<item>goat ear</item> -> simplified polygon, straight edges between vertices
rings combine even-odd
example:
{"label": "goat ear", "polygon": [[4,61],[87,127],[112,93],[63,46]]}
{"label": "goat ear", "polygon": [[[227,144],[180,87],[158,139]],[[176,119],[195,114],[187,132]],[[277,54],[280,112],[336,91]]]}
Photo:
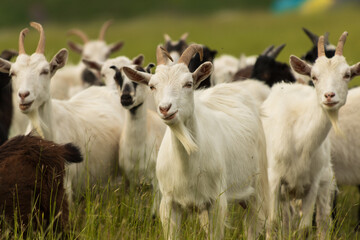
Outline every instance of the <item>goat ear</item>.
{"label": "goat ear", "polygon": [[126,75],[127,77],[133,81],[140,83],[145,84],[147,85],[150,80],[150,79],[152,75],[148,73],[144,72],[141,72],[125,66],[124,68],[123,66],[123,71]]}
{"label": "goat ear", "polygon": [[0,55],[0,57],[7,60],[11,60],[12,57],[13,59],[13,57],[18,55],[18,52],[14,50],[3,50]]}
{"label": "goat ear", "polygon": [[358,63],[351,66],[350,68],[351,74],[351,78],[356,77],[354,76],[359,76],[360,74],[360,62],[358,62]]}
{"label": "goat ear", "polygon": [[136,65],[142,66],[144,61],[144,56],[143,54],[139,54],[139,55],[132,59],[133,64]]}
{"label": "goat ear", "polygon": [[88,60],[84,59],[82,59],[82,61],[88,68],[93,69],[99,72],[101,72],[101,69],[103,65],[102,63],[95,61]]}
{"label": "goat ear", "polygon": [[7,73],[9,73],[11,68],[12,63],[11,62],[6,60],[2,58],[0,58],[0,72]]}
{"label": "goat ear", "polygon": [[122,40],[121,42],[115,43],[110,45],[109,48],[109,53],[111,54],[117,51],[118,51],[123,47],[124,43]]}
{"label": "goat ear", "polygon": [[68,50],[63,48],[54,56],[50,63],[50,72],[52,76],[54,75],[57,70],[63,67],[66,63],[68,55]]}
{"label": "goat ear", "polygon": [[293,69],[293,70],[302,75],[305,75],[310,76],[311,74],[311,69],[312,67],[308,64],[302,60],[297,57],[293,55],[291,55],[290,58],[290,64]]}
{"label": "goat ear", "polygon": [[212,72],[213,70],[213,66],[211,62],[206,62],[202,64],[195,70],[192,75],[194,82],[194,89],[195,89],[199,86],[201,82],[207,78]]}
{"label": "goat ear", "polygon": [[77,53],[82,54],[83,50],[83,46],[79,44],[77,44],[71,41],[68,41],[67,43],[70,49]]}

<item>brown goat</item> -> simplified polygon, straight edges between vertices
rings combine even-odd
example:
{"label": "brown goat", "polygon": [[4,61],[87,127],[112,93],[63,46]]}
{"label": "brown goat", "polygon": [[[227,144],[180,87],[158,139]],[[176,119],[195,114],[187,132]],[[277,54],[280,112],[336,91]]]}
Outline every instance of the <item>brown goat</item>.
{"label": "brown goat", "polygon": [[77,163],[82,161],[82,157],[78,148],[71,144],[59,145],[35,136],[28,135],[26,136],[17,136],[4,143],[0,148],[0,214],[4,214],[4,217],[11,226],[15,223],[14,216],[17,215],[17,223],[26,226],[32,221],[35,230],[39,224],[46,228],[50,223],[52,219],[56,218],[57,229],[65,229],[68,221],[68,205],[64,187],[65,163]]}

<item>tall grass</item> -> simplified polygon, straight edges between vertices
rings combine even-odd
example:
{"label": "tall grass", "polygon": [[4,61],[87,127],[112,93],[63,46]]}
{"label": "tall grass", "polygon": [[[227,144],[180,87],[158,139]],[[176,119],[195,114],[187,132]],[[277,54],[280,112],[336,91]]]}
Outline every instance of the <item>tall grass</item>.
{"label": "tall grass", "polygon": [[[205,16],[158,13],[115,22],[108,32],[106,38],[109,43],[122,40],[126,43],[120,54],[133,57],[143,52],[147,62],[155,62],[155,49],[157,44],[163,42],[163,34],[168,33],[173,39],[177,39],[183,32],[189,32],[189,42],[196,42],[206,44],[211,48],[218,50],[218,55],[227,53],[238,57],[242,52],[247,55],[258,54],[266,47],[272,44],[279,45],[286,42],[286,47],[279,57],[280,61],[288,62],[289,54],[300,56],[311,48],[311,43],[302,31],[301,27],[306,27],[316,33],[321,34],[328,30],[331,34],[330,41],[336,44],[338,38],[345,29],[349,32],[349,36],[344,51],[350,65],[360,60],[360,48],[357,44],[360,40],[360,29],[357,24],[359,9],[353,6],[314,15],[301,15],[293,13],[282,15],[273,15],[269,13],[260,11],[256,12],[221,12]],[[3,218],[0,219],[0,239],[59,239],[65,236],[69,239],[163,239],[162,227],[159,218],[152,219],[151,208],[153,197],[152,190],[148,187],[127,189],[123,181],[110,181],[105,187],[99,185],[88,187],[84,193],[77,196],[70,210],[70,225],[68,231],[59,233],[52,232],[52,227],[38,231],[29,231],[27,235],[23,235],[20,226],[10,227],[5,223]],[[331,239],[354,239],[360,237],[353,230],[357,222],[358,201],[359,195],[355,187],[341,187],[338,204],[338,226],[331,230]],[[67,39],[66,34],[67,30],[74,27],[82,29],[92,38],[96,38],[102,22],[89,20],[88,22],[58,23],[53,22],[44,24],[47,39],[46,44],[46,54],[49,60],[60,48],[67,47],[66,43]],[[245,212],[239,205],[229,204],[228,222],[230,227],[225,230],[225,239],[244,239],[244,233],[242,225]],[[182,239],[203,239],[205,235],[201,228],[197,217],[190,212],[184,215],[181,227],[182,233]],[[18,33],[27,25],[0,29],[0,49],[8,48],[17,49]],[[38,33],[32,30],[26,38],[25,43],[27,52],[32,53],[36,46],[38,39]],[[76,54],[70,52],[70,62],[76,62],[80,59]],[[300,237],[294,232],[289,235],[289,239],[296,239]],[[359,79],[355,79],[351,86],[359,84]]]}

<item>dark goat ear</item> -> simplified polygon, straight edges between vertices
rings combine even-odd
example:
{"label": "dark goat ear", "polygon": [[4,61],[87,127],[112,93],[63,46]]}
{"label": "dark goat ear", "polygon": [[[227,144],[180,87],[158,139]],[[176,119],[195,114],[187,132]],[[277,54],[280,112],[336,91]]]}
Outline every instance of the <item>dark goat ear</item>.
{"label": "dark goat ear", "polygon": [[359,76],[360,74],[360,61],[359,63],[355,64],[350,67],[351,73],[351,78],[356,77],[354,76]]}
{"label": "dark goat ear", "polygon": [[293,55],[291,55],[290,58],[290,64],[293,69],[298,73],[303,75],[310,76],[311,74],[311,66],[302,60],[297,57]]}
{"label": "dark goat ear", "polygon": [[151,73],[151,69],[155,67],[155,64],[154,63],[150,63],[146,66],[145,70],[147,73]]}
{"label": "dark goat ear", "polygon": [[0,72],[7,73],[9,73],[11,68],[12,63],[10,61],[0,58]]}
{"label": "dark goat ear", "polygon": [[67,43],[70,49],[77,53],[79,53],[81,55],[83,51],[83,46],[79,44],[77,44],[71,41],[68,41]]}
{"label": "dark goat ear", "polygon": [[68,51],[64,48],[63,48],[54,56],[50,63],[50,72],[52,76],[54,75],[57,70],[63,67],[66,63],[68,56]]}
{"label": "dark goat ear", "polygon": [[307,36],[308,36],[311,41],[312,41],[313,45],[317,46],[318,41],[319,37],[320,36],[318,36],[307,29],[305,28],[303,28],[303,30]]}
{"label": "dark goat ear", "polygon": [[194,83],[194,89],[196,89],[200,84],[200,83],[204,80],[211,74],[213,70],[213,66],[211,62],[206,62],[202,64],[193,72],[193,74],[192,75]]}
{"label": "dark goat ear", "polygon": [[101,71],[102,65],[100,62],[93,61],[85,59],[82,59],[82,61],[88,68],[93,69],[99,72]]}
{"label": "dark goat ear", "polygon": [[139,55],[132,59],[133,64],[136,65],[142,66],[144,61],[144,56],[143,54],[139,54]]}
{"label": "dark goat ear", "polygon": [[110,54],[111,54],[118,51],[123,48],[124,43],[125,42],[121,41],[110,45],[109,48],[109,50]]}
{"label": "dark goat ear", "polygon": [[1,54],[0,53],[0,57],[6,60],[11,60],[12,57],[13,59],[13,57],[18,55],[18,52],[14,50],[3,50]]}

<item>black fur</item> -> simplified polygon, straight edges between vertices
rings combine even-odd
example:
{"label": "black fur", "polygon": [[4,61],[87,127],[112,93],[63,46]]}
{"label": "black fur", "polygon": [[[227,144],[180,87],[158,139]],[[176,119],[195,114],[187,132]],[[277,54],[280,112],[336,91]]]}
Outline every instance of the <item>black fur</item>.
{"label": "black fur", "polygon": [[[190,72],[194,72],[201,64],[208,61],[213,62],[214,59],[217,52],[216,50],[212,50],[207,47],[208,46],[203,46],[203,59],[204,60],[200,61],[200,57],[198,53],[196,53],[194,57],[191,60],[188,66]],[[210,76],[209,77],[202,81],[198,87],[197,89],[206,88],[207,88],[211,87]]]}
{"label": "black fur", "polygon": [[270,57],[260,55],[255,63],[251,77],[252,78],[258,79],[265,82],[268,86],[272,87],[275,83],[284,81],[285,82],[295,82],[295,78],[291,72],[290,66],[285,63],[281,63]]}
{"label": "black fur", "polygon": [[84,69],[84,70],[81,75],[81,77],[84,83],[86,83],[90,85],[103,86],[104,84],[93,72],[88,69]]}
{"label": "black fur", "polygon": [[123,79],[121,71],[115,66],[114,66],[109,67],[115,70],[115,72],[114,79],[116,83],[120,86],[121,89],[123,84]]}
{"label": "black fur", "polygon": [[165,48],[169,53],[173,51],[178,52],[181,56],[181,54],[188,46],[188,45],[184,40],[180,40],[175,44],[174,44],[170,41],[166,42],[164,48],[165,46]]}

